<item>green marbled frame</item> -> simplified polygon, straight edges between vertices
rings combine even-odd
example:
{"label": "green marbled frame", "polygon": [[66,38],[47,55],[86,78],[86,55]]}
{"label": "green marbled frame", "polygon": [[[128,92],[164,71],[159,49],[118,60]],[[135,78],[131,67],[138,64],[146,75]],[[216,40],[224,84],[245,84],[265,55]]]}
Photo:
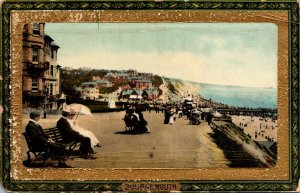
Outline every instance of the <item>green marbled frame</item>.
{"label": "green marbled frame", "polygon": [[299,162],[300,158],[299,151],[299,71],[299,7],[296,1],[282,1],[284,0],[265,2],[252,1],[246,2],[240,2],[239,0],[219,1],[207,1],[203,2],[197,1],[190,2],[176,1],[153,2],[149,1],[72,1],[46,2],[34,0],[35,1],[9,1],[2,4],[2,50],[0,70],[3,77],[3,82],[1,89],[1,94],[0,101],[3,105],[4,110],[0,129],[1,133],[0,142],[1,152],[0,162],[2,175],[1,180],[5,188],[14,191],[74,191],[78,190],[85,191],[121,191],[121,181],[102,182],[100,181],[86,181],[82,182],[74,181],[12,181],[10,174],[10,120],[11,116],[10,109],[11,105],[10,98],[11,89],[10,84],[11,79],[10,75],[11,71],[10,56],[10,25],[11,19],[10,11],[15,10],[116,10],[250,10],[273,11],[284,10],[289,12],[289,47],[290,51],[289,66],[289,86],[290,124],[289,128],[290,132],[290,179],[286,181],[222,181],[179,181],[182,191],[261,191],[284,191],[295,190],[297,186],[299,177]]}

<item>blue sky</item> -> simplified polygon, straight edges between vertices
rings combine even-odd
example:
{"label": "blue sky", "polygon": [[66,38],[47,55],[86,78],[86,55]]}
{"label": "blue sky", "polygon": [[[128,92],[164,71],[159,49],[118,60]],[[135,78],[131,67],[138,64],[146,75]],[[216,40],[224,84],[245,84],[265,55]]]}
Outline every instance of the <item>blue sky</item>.
{"label": "blue sky", "polygon": [[88,67],[102,69],[136,69],[143,72],[149,72],[165,76],[205,83],[228,85],[234,85],[256,87],[277,87],[277,26],[270,23],[157,23],[47,23],[46,26],[46,33],[51,36],[60,47],[58,54],[58,63],[64,67],[68,66],[73,68]]}

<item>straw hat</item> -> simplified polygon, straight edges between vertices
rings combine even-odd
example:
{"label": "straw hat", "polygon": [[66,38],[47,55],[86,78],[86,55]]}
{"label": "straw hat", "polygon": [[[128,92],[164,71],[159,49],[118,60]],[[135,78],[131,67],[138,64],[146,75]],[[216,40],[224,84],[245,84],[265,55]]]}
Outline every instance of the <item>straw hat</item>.
{"label": "straw hat", "polygon": [[76,113],[77,112],[73,109],[71,109],[65,108],[67,109],[63,109],[63,112],[68,114],[71,115],[75,115]]}

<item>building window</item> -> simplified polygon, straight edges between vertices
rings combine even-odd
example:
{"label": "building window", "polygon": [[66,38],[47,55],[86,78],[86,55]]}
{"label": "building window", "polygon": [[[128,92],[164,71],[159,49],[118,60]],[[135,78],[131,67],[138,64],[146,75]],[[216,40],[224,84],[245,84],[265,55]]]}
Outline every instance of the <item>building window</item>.
{"label": "building window", "polygon": [[39,23],[33,23],[33,34],[38,35],[40,35]]}
{"label": "building window", "polygon": [[38,92],[38,77],[37,76],[33,76],[32,79],[32,92]]}
{"label": "building window", "polygon": [[37,46],[33,46],[32,49],[32,62],[34,62],[38,63],[39,57],[39,47]]}
{"label": "building window", "polygon": [[50,76],[54,77],[54,66],[52,65],[50,65]]}
{"label": "building window", "polygon": [[56,59],[56,50],[52,49],[51,52],[51,57],[52,59]]}
{"label": "building window", "polygon": [[53,84],[50,84],[49,91],[49,95],[52,96],[53,94]]}
{"label": "building window", "polygon": [[50,43],[48,42],[47,41],[45,46],[44,53],[45,57],[46,55],[50,55]]}

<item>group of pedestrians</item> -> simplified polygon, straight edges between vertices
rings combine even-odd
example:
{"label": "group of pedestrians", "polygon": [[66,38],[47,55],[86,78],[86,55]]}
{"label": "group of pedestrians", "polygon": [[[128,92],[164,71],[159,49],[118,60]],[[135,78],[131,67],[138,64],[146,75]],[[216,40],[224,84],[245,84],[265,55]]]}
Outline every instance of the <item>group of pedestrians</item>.
{"label": "group of pedestrians", "polygon": [[145,119],[143,114],[143,110],[141,107],[137,106],[130,106],[126,111],[124,118],[125,123],[126,127],[132,128],[132,132],[145,133],[150,133],[150,130],[148,126],[148,122]]}
{"label": "group of pedestrians", "polygon": [[164,124],[173,124],[176,120],[175,114],[176,114],[175,108],[171,107],[169,107],[165,109],[164,114]]}
{"label": "group of pedestrians", "polygon": [[169,124],[173,125],[176,120],[176,118],[182,118],[184,114],[187,118],[191,122],[189,123],[197,125],[200,124],[201,120],[204,120],[208,122],[208,125],[210,125],[213,117],[213,115],[211,111],[207,112],[204,112],[203,109],[198,108],[191,105],[187,105],[183,103],[184,104],[170,105],[166,105],[162,108],[164,108],[164,118],[163,123],[165,124]]}

